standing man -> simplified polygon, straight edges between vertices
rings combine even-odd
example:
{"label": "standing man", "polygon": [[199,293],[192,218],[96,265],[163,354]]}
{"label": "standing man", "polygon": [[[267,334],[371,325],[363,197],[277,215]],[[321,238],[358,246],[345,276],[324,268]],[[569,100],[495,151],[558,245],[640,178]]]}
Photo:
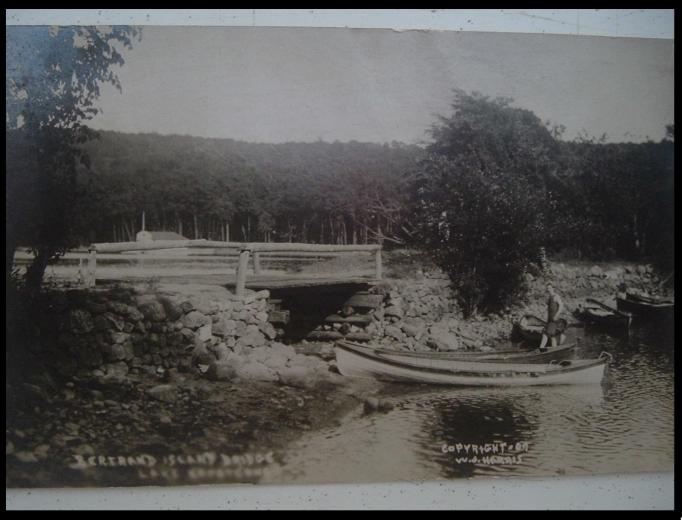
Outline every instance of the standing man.
{"label": "standing man", "polygon": [[[551,337],[551,344],[552,348],[564,342],[565,338],[564,332],[566,328],[566,321],[559,318],[565,308],[562,299],[550,283],[546,287],[548,296],[547,305],[547,324],[543,332],[540,347],[541,352],[546,350],[546,344]],[[560,338],[557,344],[557,337]]]}

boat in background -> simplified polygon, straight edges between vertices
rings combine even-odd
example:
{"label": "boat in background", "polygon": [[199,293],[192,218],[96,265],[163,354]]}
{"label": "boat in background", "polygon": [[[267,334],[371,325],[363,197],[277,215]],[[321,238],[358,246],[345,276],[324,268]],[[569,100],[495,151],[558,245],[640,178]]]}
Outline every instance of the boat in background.
{"label": "boat in background", "polygon": [[638,317],[652,319],[674,319],[674,299],[659,298],[633,293],[626,293],[625,297],[621,296],[617,296],[617,308],[619,311],[631,313]]}
{"label": "boat in background", "polygon": [[632,323],[632,314],[624,312],[593,299],[588,298],[585,303],[580,305],[573,313],[579,319],[589,325],[616,330],[620,330],[628,333]]}
{"label": "boat in background", "polygon": [[471,361],[461,361],[458,369],[448,368],[426,367],[417,364],[394,360],[375,353],[371,348],[358,346],[344,342],[337,342],[334,348],[339,371],[343,376],[412,383],[423,383],[456,386],[500,386],[577,385],[598,384],[602,381],[610,355],[603,353],[598,359],[566,360],[542,364],[516,363],[491,363]]}

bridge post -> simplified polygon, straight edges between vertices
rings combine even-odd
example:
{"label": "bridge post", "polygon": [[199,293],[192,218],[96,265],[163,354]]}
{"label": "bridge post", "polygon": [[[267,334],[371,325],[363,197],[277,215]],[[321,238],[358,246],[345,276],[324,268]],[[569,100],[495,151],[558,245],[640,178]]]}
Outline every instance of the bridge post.
{"label": "bridge post", "polygon": [[381,281],[382,277],[382,262],[381,249],[377,249],[375,253],[375,263],[376,279]]}
{"label": "bridge post", "polygon": [[91,247],[89,250],[89,254],[88,258],[85,281],[85,286],[89,288],[94,288],[96,284],[96,265],[97,253],[95,248]]}
{"label": "bridge post", "polygon": [[258,252],[254,252],[253,255],[253,261],[254,275],[259,275],[261,274],[260,253]]}
{"label": "bridge post", "polygon": [[235,293],[238,299],[243,299],[245,292],[245,288],[247,271],[250,253],[250,249],[241,249],[239,257],[239,261],[237,269],[236,278]]}

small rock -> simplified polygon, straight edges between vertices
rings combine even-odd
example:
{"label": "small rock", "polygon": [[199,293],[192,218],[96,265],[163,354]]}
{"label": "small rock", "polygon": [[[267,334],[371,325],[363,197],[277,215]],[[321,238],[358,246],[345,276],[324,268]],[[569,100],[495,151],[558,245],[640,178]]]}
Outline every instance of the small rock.
{"label": "small rock", "polygon": [[75,309],[69,312],[69,325],[72,332],[76,334],[83,334],[91,332],[94,330],[94,322],[91,315],[88,311],[81,309]]}
{"label": "small rock", "polygon": [[175,402],[177,398],[177,394],[174,387],[171,385],[168,384],[164,385],[159,385],[152,388],[146,392],[154,399],[163,402],[170,403]]}
{"label": "small rock", "polygon": [[94,449],[91,445],[87,444],[83,444],[78,446],[73,450],[74,455],[75,454],[80,455],[84,457],[90,456],[94,456],[95,455],[95,451]]}
{"label": "small rock", "polygon": [[33,451],[33,453],[38,460],[43,460],[47,458],[48,453],[50,450],[50,446],[47,444],[43,444],[36,447]]}
{"label": "small rock", "polygon": [[368,413],[376,411],[379,409],[379,399],[374,397],[369,397],[371,398],[367,398],[364,402],[364,409],[365,413]]}
{"label": "small rock", "polygon": [[150,295],[145,295],[142,297],[138,298],[138,307],[145,320],[152,322],[160,322],[166,319],[166,313],[163,304],[154,297]]}
{"label": "small rock", "polygon": [[195,330],[202,326],[207,325],[211,323],[211,319],[204,314],[198,311],[191,311],[182,318],[182,322],[185,327],[190,329]]}
{"label": "small rock", "polygon": [[210,340],[212,336],[212,323],[207,324],[202,326],[197,330],[196,334],[197,340],[204,342]]}
{"label": "small rock", "polygon": [[38,462],[38,460],[35,455],[31,452],[25,451],[22,451],[14,453],[14,456],[20,461],[26,463],[34,463]]}

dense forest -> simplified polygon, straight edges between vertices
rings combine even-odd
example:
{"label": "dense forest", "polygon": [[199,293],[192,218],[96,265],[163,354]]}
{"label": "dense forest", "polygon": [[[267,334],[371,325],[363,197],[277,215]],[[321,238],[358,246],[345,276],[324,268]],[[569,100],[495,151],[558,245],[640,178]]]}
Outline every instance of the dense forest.
{"label": "dense forest", "polygon": [[290,241],[322,243],[367,243],[394,234],[409,180],[408,175],[414,169],[420,153],[420,148],[395,143],[383,145],[362,143],[309,143],[255,144],[223,139],[100,132],[99,139],[91,141],[85,147],[91,162],[91,174],[83,173],[81,185],[85,191],[81,238],[82,242],[134,240],[141,227],[141,214],[145,212],[146,228],[150,230],[172,230],[190,238],[238,241]]}

